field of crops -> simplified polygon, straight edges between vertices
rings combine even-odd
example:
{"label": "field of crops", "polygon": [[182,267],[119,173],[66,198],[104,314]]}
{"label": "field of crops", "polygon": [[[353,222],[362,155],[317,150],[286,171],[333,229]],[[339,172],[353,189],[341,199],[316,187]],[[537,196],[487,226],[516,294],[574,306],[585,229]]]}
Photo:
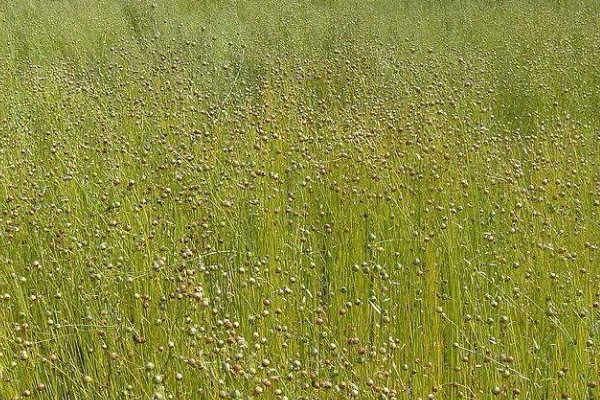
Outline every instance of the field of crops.
{"label": "field of crops", "polygon": [[594,1],[222,0],[25,0],[0,2],[0,399],[265,399],[288,400],[339,399],[600,399],[600,2]]}

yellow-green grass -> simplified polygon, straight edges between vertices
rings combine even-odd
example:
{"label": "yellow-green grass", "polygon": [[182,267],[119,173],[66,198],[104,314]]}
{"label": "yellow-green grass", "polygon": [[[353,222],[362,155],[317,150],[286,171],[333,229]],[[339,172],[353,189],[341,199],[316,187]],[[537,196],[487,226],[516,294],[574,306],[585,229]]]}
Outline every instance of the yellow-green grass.
{"label": "yellow-green grass", "polygon": [[311,399],[598,398],[598,362],[600,206],[600,35],[597,2],[475,1],[230,1],[30,0],[0,4],[0,399],[30,397],[44,399],[207,399],[220,398]]}

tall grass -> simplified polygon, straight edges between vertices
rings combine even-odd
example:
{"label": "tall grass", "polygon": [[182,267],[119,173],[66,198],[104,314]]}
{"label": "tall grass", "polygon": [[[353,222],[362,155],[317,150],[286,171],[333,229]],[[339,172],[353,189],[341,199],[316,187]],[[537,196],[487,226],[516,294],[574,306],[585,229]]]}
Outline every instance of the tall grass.
{"label": "tall grass", "polygon": [[31,397],[54,399],[343,398],[413,399],[460,398],[592,399],[598,397],[598,250],[600,197],[599,154],[599,34],[597,2],[481,1],[251,1],[33,0],[0,4],[0,399]]}

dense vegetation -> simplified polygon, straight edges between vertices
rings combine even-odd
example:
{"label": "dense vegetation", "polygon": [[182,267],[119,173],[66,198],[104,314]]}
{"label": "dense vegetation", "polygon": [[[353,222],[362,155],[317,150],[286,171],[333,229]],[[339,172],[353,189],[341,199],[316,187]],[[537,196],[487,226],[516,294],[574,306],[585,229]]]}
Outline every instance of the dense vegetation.
{"label": "dense vegetation", "polygon": [[251,399],[452,399],[456,398],[595,399],[599,397],[600,260],[600,4],[595,1],[378,1],[26,0],[0,3],[0,399]]}

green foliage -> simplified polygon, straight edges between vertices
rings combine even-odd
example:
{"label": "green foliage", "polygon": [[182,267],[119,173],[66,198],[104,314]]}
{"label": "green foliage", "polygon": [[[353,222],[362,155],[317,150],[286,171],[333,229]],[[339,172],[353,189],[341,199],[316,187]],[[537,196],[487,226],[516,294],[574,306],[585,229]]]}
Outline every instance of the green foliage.
{"label": "green foliage", "polygon": [[589,1],[390,1],[29,0],[0,3],[0,271],[0,399],[32,397],[48,399],[357,398],[397,399],[468,398],[594,398],[598,396],[597,326],[599,321],[600,101],[598,2]]}

